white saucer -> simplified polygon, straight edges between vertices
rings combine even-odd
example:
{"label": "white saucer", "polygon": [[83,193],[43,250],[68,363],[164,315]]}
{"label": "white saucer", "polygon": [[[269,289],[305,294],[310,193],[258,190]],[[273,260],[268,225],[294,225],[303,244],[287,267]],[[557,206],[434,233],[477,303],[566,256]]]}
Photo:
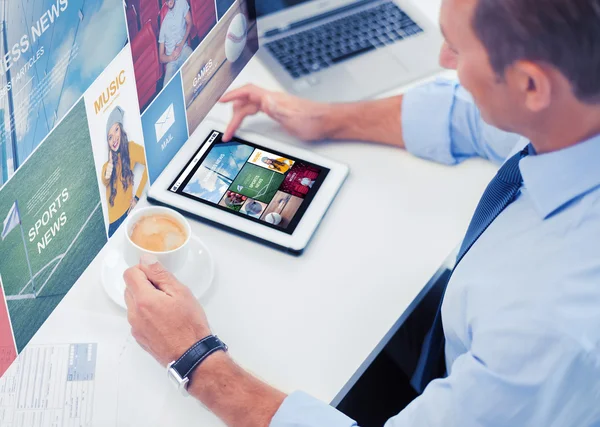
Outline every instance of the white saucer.
{"label": "white saucer", "polygon": [[[194,296],[198,299],[208,290],[214,278],[214,262],[212,256],[206,246],[196,237],[192,235],[186,265],[176,276],[180,282],[184,284],[190,288]],[[124,299],[125,283],[123,279],[123,274],[128,267],[123,258],[122,252],[123,239],[118,235],[108,243],[110,247],[106,248],[106,252],[102,261],[101,274],[101,280],[103,288],[110,298],[118,305],[126,310],[126,305]]]}

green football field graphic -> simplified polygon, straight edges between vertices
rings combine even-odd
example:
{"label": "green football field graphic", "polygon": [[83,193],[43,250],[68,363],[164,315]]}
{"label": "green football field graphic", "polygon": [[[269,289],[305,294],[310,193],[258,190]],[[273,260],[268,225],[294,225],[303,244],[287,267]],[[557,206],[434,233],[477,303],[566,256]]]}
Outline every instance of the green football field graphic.
{"label": "green football field graphic", "polygon": [[248,163],[242,169],[230,187],[231,191],[241,194],[265,203],[269,203],[276,193],[285,177],[285,175]]}
{"label": "green football field graphic", "polygon": [[[80,101],[57,127],[22,166],[11,180],[0,190],[0,220],[4,221],[16,200],[18,204],[22,227],[16,226],[0,243],[0,270],[18,350],[21,351],[107,241],[84,103]],[[27,262],[23,240],[23,234],[33,276],[33,285]]]}

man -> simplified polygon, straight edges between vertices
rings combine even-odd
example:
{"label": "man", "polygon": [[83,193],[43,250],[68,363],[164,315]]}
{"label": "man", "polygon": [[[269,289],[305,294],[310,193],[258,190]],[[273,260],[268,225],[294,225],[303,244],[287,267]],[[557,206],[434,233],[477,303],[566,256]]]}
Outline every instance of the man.
{"label": "man", "polygon": [[[307,139],[334,138],[371,140],[399,145],[421,156],[451,164],[477,155],[500,162],[508,157],[483,195],[464,240],[457,265],[448,284],[441,309],[423,347],[418,382],[440,373],[435,350],[441,344],[445,351],[442,376],[429,382],[421,394],[386,426],[600,426],[600,172],[600,0],[443,0],[440,20],[446,41],[441,54],[441,64],[457,70],[460,80],[477,105],[454,83],[440,82],[417,89],[401,97],[349,105],[321,105],[248,86],[225,96],[223,101],[234,101],[234,116],[227,137],[237,128],[244,116],[263,110],[293,133]],[[353,421],[329,406],[299,392],[287,396],[251,376],[235,364],[225,351],[216,351],[191,372],[189,392],[231,426],[353,426]],[[182,355],[195,342],[211,333],[204,313],[189,291],[151,259],[143,259],[140,266],[126,271],[126,297],[132,332],[140,344],[164,365]],[[510,154],[504,149],[507,143],[517,144]],[[489,124],[514,134],[493,129]]]}
{"label": "man", "polygon": [[164,80],[165,84],[170,80],[192,53],[192,49],[188,46],[187,42],[192,26],[192,22],[190,8],[186,0],[165,0],[168,10],[162,22],[159,34],[159,58],[160,62],[166,64],[166,67]]}

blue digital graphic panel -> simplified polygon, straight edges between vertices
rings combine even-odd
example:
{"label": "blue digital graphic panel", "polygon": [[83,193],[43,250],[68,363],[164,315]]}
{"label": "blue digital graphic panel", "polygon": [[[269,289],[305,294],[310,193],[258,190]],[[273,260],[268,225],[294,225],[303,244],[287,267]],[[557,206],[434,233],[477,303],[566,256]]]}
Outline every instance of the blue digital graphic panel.
{"label": "blue digital graphic panel", "polygon": [[179,72],[143,114],[142,121],[147,160],[148,164],[149,178],[151,183],[156,179],[179,150],[188,139],[188,133],[181,80]]}

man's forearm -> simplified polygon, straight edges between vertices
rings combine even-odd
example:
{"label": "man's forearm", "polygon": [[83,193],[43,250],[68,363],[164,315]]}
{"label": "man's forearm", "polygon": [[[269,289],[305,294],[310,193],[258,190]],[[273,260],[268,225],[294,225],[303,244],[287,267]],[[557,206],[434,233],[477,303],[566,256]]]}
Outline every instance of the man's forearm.
{"label": "man's forearm", "polygon": [[187,42],[187,40],[190,34],[192,25],[191,15],[189,11],[186,15],[185,19],[186,23],[186,31],[184,36],[182,40],[183,43]]}
{"label": "man's forearm", "polygon": [[329,129],[327,137],[331,139],[339,139],[377,142],[404,148],[405,146],[402,134],[401,112],[402,106],[402,95],[378,100],[344,104],[332,104],[328,119],[329,123]]}
{"label": "man's forearm", "polygon": [[267,427],[287,395],[262,382],[245,371],[240,367],[224,352],[216,352],[207,358],[192,374],[189,389],[190,394],[199,400],[224,421],[228,426],[255,427]]}

